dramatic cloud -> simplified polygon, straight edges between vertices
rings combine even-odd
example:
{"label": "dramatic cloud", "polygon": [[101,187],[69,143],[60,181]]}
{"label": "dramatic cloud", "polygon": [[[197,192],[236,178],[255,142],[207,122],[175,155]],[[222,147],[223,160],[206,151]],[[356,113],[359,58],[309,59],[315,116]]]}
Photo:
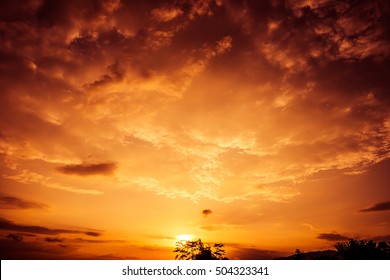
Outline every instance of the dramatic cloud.
{"label": "dramatic cloud", "polygon": [[39,203],[28,201],[17,197],[4,195],[0,195],[0,208],[5,209],[27,209],[32,208],[43,209],[48,207],[47,205]]}
{"label": "dramatic cloud", "polygon": [[[390,78],[390,2],[386,0],[337,1],[279,0],[259,1],[209,0],[175,1],[73,0],[56,2],[51,0],[22,0],[16,4],[12,1],[0,1],[0,183],[2,188],[0,207],[12,221],[1,220],[0,224],[10,231],[52,235],[76,233],[72,228],[57,225],[74,225],[77,233],[90,236],[100,235],[83,228],[115,229],[115,239],[132,238],[137,241],[139,257],[171,257],[162,251],[145,253],[141,248],[150,241],[149,236],[175,236],[184,233],[212,239],[221,234],[221,242],[231,242],[244,236],[242,247],[248,248],[269,243],[291,250],[295,239],[302,239],[302,248],[328,246],[326,233],[313,239],[312,232],[352,232],[360,236],[388,236],[388,202],[367,206],[367,201],[384,201],[389,199],[390,121]],[[358,221],[351,208],[376,215],[363,215]],[[168,240],[154,240],[162,249],[171,246]],[[118,248],[111,256],[125,255],[126,248]],[[24,225],[39,216],[39,226]],[[46,246],[70,245],[40,240]],[[22,246],[7,243],[13,240],[6,239],[3,246]],[[51,209],[41,215],[45,204]],[[64,249],[53,248],[60,253],[69,253]]]}
{"label": "dramatic cloud", "polygon": [[349,237],[335,233],[322,233],[317,236],[317,239],[321,239],[329,241],[342,241],[350,239],[350,237]]}
{"label": "dramatic cloud", "polygon": [[90,164],[84,163],[82,164],[73,164],[62,166],[57,168],[58,171],[64,173],[64,174],[73,175],[85,176],[94,175],[111,175],[114,171],[116,168],[116,164],[114,163],[102,163]]}
{"label": "dramatic cloud", "polygon": [[86,231],[69,230],[65,229],[51,229],[41,226],[21,225],[13,223],[13,222],[3,218],[0,218],[0,230],[7,231],[16,231],[29,233],[44,234],[52,235],[63,234],[83,234],[91,236],[99,236],[102,234],[98,232]]}
{"label": "dramatic cloud", "polygon": [[385,211],[389,211],[390,209],[390,201],[388,201],[384,202],[375,204],[369,208],[361,209],[360,212],[368,212]]}
{"label": "dramatic cloud", "polygon": [[214,212],[212,210],[208,209],[204,209],[202,212],[204,218],[205,218],[212,214]]}
{"label": "dramatic cloud", "polygon": [[[159,183],[149,191],[169,197],[184,197],[196,202],[203,198],[227,202],[257,197],[273,201],[288,201],[299,195],[293,184],[320,170],[349,168],[351,172],[360,172],[388,157],[389,125],[386,70],[389,56],[386,38],[388,5],[386,1],[362,2],[353,5],[346,1],[323,1],[319,4],[299,1],[248,1],[240,3],[233,1],[160,2],[156,3],[105,1],[99,3],[72,1],[59,5],[26,1],[21,9],[6,3],[3,24],[2,64],[3,104],[1,128],[2,149],[9,167],[13,166],[22,172],[34,172],[23,164],[17,167],[21,160],[43,160],[62,174],[84,176],[115,174],[121,178],[119,185],[147,175]],[[47,174],[53,182],[52,187],[72,192],[98,194],[102,193],[59,184],[55,174]],[[91,163],[87,160],[91,155],[100,160]],[[156,171],[156,166],[164,166],[164,172]],[[360,13],[372,15],[368,17],[358,17]],[[116,163],[103,161],[108,157]]]}

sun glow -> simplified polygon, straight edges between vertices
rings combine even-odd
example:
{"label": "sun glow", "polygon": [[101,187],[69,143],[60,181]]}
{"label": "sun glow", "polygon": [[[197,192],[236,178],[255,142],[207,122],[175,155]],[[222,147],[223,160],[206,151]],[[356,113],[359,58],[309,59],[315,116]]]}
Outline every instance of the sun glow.
{"label": "sun glow", "polygon": [[192,240],[193,237],[191,235],[187,234],[180,234],[182,235],[178,235],[176,236],[177,240],[182,241],[188,241]]}

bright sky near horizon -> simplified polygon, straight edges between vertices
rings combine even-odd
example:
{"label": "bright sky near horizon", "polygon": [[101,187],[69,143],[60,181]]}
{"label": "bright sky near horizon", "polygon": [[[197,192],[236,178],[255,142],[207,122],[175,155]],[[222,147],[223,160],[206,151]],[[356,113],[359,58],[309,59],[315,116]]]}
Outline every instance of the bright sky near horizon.
{"label": "bright sky near horizon", "polygon": [[227,257],[241,259],[261,259],[293,254],[296,248],[306,251],[332,248],[334,243],[354,238],[390,241],[390,92],[389,68],[390,64],[390,4],[386,1],[273,0],[267,1],[198,0],[156,1],[87,0],[69,1],[34,0],[8,1],[0,2],[0,249],[2,258],[124,259],[174,259],[173,250],[177,239],[202,239],[204,243],[221,242],[226,244]]}

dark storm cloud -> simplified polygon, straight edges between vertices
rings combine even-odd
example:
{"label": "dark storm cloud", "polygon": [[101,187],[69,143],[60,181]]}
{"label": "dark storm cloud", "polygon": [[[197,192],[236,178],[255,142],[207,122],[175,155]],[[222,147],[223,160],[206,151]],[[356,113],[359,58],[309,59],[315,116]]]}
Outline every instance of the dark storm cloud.
{"label": "dark storm cloud", "polygon": [[94,175],[111,175],[117,167],[115,163],[107,162],[109,163],[99,163],[91,164],[87,163],[79,164],[73,164],[61,166],[57,168],[58,171],[64,174],[73,175],[85,176]]}
{"label": "dark storm cloud", "polygon": [[[261,50],[262,56],[274,66],[283,69],[285,77],[296,89],[300,88],[310,81],[315,81],[317,91],[322,92],[327,89],[327,94],[348,95],[356,96],[365,91],[375,89],[379,97],[389,99],[382,90],[388,88],[390,82],[387,78],[388,60],[390,53],[388,48],[390,23],[390,6],[388,1],[357,1],[353,3],[349,1],[323,1],[319,4],[300,1],[227,1],[227,6],[233,20],[239,22]],[[245,17],[234,11],[246,9]]]}
{"label": "dark storm cloud", "polygon": [[28,201],[17,197],[4,195],[0,195],[0,208],[3,209],[23,209],[36,208],[40,209],[47,208],[48,206],[44,204]]}
{"label": "dark storm cloud", "polygon": [[84,19],[91,22],[98,20],[98,18],[112,13],[115,9],[119,7],[119,1],[106,0],[98,1],[91,0],[77,1],[68,1],[60,2],[53,0],[44,0],[41,5],[39,5],[35,12],[35,18],[41,26],[48,28],[55,26],[65,26],[69,27],[74,25],[76,20]]}
{"label": "dark storm cloud", "polygon": [[214,212],[210,209],[205,209],[202,211],[203,217],[207,218],[205,217],[207,217],[213,213]]}
{"label": "dark storm cloud", "polygon": [[317,236],[317,239],[320,239],[330,241],[342,241],[350,239],[350,237],[349,237],[335,233],[322,233]]}
{"label": "dark storm cloud", "polygon": [[389,211],[390,209],[390,201],[386,201],[386,202],[377,203],[370,207],[369,208],[361,209],[360,212],[370,212],[385,211]]}
{"label": "dark storm cloud", "polygon": [[99,236],[102,234],[98,232],[86,231],[71,230],[63,229],[51,229],[41,226],[24,225],[16,224],[13,222],[3,218],[0,218],[0,230],[7,231],[16,231],[29,233],[42,234],[54,235],[63,234],[83,234],[91,236]]}
{"label": "dark storm cloud", "polygon": [[[302,57],[311,58],[315,60],[319,58],[331,60],[356,61],[367,57],[371,57],[375,56],[382,59],[389,54],[385,46],[389,38],[386,38],[386,30],[389,26],[388,13],[389,15],[389,5],[387,1],[356,1],[354,4],[349,1],[324,1],[320,5],[315,2],[308,4],[297,1],[288,1],[290,4],[281,17],[275,19],[281,19],[280,28],[276,28],[270,37],[275,39],[281,44],[286,43],[284,46],[280,45],[285,51],[291,51]],[[313,66],[319,66],[309,61],[305,61]],[[303,36],[297,37],[298,32]],[[280,7],[277,11],[281,11]]]}

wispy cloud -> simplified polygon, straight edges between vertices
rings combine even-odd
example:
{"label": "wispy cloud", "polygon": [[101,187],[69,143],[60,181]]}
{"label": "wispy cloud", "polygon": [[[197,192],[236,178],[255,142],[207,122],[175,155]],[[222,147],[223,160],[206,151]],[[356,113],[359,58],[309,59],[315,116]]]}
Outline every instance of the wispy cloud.
{"label": "wispy cloud", "polygon": [[101,239],[97,240],[93,239],[77,238],[69,240],[68,240],[69,242],[84,243],[118,243],[127,242],[123,240],[113,240]]}
{"label": "wispy cloud", "polygon": [[114,163],[109,162],[107,163],[90,163],[74,164],[70,164],[58,167],[57,170],[62,173],[70,175],[88,176],[93,175],[112,175],[115,170],[118,166]]}
{"label": "wispy cloud", "polygon": [[329,241],[344,241],[350,239],[350,237],[336,233],[320,233],[317,237],[317,239],[321,239]]}
{"label": "wispy cloud", "polygon": [[20,182],[26,184],[37,185],[41,185],[48,188],[56,189],[81,194],[101,195],[103,192],[97,190],[89,189],[84,189],[65,185],[55,182],[49,177],[44,176],[35,172],[24,169],[19,173],[15,175],[3,175],[3,177]]}
{"label": "wispy cloud", "polygon": [[13,196],[4,195],[0,195],[0,208],[5,209],[30,209],[28,208],[44,209],[48,207],[48,206],[44,204],[30,201],[26,200]]}
{"label": "wispy cloud", "polygon": [[319,231],[319,229],[315,228],[312,224],[306,223],[304,223],[300,224],[308,228],[313,231]]}
{"label": "wispy cloud", "polygon": [[361,212],[372,212],[389,211],[390,209],[390,201],[386,201],[386,202],[377,203],[370,207],[359,210]]}
{"label": "wispy cloud", "polygon": [[209,232],[218,231],[225,231],[237,229],[237,228],[241,226],[233,224],[216,223],[214,224],[212,224],[200,225],[198,228],[203,231],[211,231]]}
{"label": "wispy cloud", "polygon": [[60,234],[82,234],[92,236],[100,236],[102,232],[73,230],[65,229],[51,229],[43,226],[29,225],[25,225],[17,224],[9,220],[2,218],[0,218],[0,230],[7,231],[14,231],[30,233],[39,234],[57,235]]}

